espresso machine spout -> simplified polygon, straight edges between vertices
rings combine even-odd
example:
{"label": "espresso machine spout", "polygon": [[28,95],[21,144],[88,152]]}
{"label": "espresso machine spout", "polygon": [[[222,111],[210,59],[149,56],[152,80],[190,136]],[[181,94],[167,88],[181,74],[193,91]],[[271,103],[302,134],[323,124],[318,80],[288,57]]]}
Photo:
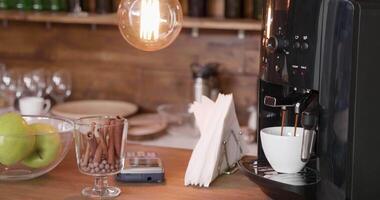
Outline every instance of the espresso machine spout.
{"label": "espresso machine spout", "polygon": [[304,127],[303,133],[301,153],[301,160],[304,162],[308,162],[310,158],[314,146],[316,135],[316,129],[318,121],[319,110],[319,106],[318,102],[317,95],[315,95],[311,94],[308,99],[310,100],[310,103],[302,113],[301,122],[303,129]]}

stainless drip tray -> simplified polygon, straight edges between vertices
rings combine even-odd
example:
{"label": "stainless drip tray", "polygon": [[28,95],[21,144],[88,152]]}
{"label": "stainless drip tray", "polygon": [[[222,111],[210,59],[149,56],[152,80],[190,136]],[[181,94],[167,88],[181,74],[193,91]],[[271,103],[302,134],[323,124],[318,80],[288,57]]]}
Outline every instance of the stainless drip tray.
{"label": "stainless drip tray", "polygon": [[255,159],[257,157],[245,156],[238,162],[240,170],[249,178],[258,185],[259,185],[266,194],[275,199],[313,199],[316,191],[316,185],[320,182],[320,177],[317,171],[313,169],[307,167],[298,173],[290,174],[285,174],[279,173],[273,170],[270,165],[266,162],[261,162]]}

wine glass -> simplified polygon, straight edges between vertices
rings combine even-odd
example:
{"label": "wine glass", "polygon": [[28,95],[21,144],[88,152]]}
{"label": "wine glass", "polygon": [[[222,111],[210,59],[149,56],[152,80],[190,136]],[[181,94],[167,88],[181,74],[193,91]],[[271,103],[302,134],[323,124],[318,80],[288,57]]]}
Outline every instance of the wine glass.
{"label": "wine glass", "polygon": [[2,63],[0,63],[0,76],[2,76],[6,70],[6,65]]}
{"label": "wine glass", "polygon": [[3,75],[4,75],[6,71],[6,67],[5,64],[1,63],[0,64],[0,114],[7,112],[11,110],[13,110],[13,103],[10,103],[7,95],[5,91],[5,86],[2,81]]}
{"label": "wine glass", "polygon": [[39,93],[38,89],[38,85],[36,81],[33,79],[33,75],[31,73],[27,73],[23,75],[22,76],[22,86],[24,87],[23,91],[22,96],[42,96]]}
{"label": "wine glass", "polygon": [[53,98],[56,103],[61,103],[71,95],[72,90],[72,84],[71,77],[70,73],[64,70],[60,70],[58,71],[57,71],[52,74],[47,87],[46,92],[51,98]]}
{"label": "wine glass", "polygon": [[[5,74],[7,70],[6,69],[6,65],[2,63],[0,63],[0,89],[2,92],[5,88],[5,86],[3,82],[3,77]],[[2,94],[1,96],[3,96]]]}
{"label": "wine glass", "polygon": [[46,96],[47,83],[45,70],[43,69],[37,69],[30,72],[31,77],[34,82],[36,86],[37,95],[35,96],[44,97]]}
{"label": "wine glass", "polygon": [[76,151],[77,164],[80,172],[86,175],[93,176],[95,177],[94,187],[87,187],[82,190],[82,195],[86,197],[97,198],[112,198],[117,196],[122,192],[119,188],[108,185],[107,176],[115,175],[120,172],[124,165],[126,140],[128,129],[128,123],[126,119],[118,117],[111,117],[100,116],[96,117],[87,117],[79,119],[75,123],[75,131],[74,136]]}
{"label": "wine glass", "polygon": [[5,70],[2,75],[1,78],[1,86],[0,88],[2,93],[11,107],[14,108],[16,100],[22,96],[24,90],[22,82],[22,75],[18,72],[14,70],[9,71]]}

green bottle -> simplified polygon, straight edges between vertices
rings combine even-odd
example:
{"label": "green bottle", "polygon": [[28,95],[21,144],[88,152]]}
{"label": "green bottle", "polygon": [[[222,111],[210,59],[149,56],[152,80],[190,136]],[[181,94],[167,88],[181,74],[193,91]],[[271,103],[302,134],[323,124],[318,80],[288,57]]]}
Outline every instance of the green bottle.
{"label": "green bottle", "polygon": [[9,7],[8,0],[0,0],[0,9],[8,9]]}
{"label": "green bottle", "polygon": [[15,8],[21,10],[30,10],[32,6],[31,6],[32,4],[31,0],[15,0]]}
{"label": "green bottle", "polygon": [[42,0],[32,0],[32,10],[40,11],[43,10],[44,6],[43,8],[43,4]]}

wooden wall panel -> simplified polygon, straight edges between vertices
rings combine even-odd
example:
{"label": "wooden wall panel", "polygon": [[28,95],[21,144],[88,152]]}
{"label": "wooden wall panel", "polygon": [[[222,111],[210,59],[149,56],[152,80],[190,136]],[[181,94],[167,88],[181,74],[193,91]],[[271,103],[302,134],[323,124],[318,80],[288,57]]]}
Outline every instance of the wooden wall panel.
{"label": "wooden wall panel", "polygon": [[245,39],[238,39],[235,32],[218,32],[201,30],[199,38],[193,38],[186,29],[171,46],[161,51],[148,53],[137,50],[126,43],[118,32],[117,27],[111,26],[98,26],[95,31],[86,25],[63,25],[55,24],[49,29],[42,23],[21,23],[11,22],[8,27],[0,27],[0,62],[6,64],[11,68],[16,68],[26,71],[36,68],[45,68],[50,71],[63,68],[72,72],[74,85],[72,99],[115,99],[131,101],[138,104],[145,110],[155,110],[156,106],[163,103],[169,103],[192,102],[192,80],[190,66],[191,62],[219,62],[221,66],[221,89],[225,92],[234,94],[239,116],[245,120],[247,114],[246,107],[256,102],[256,88],[258,68],[259,44],[260,40],[259,33],[249,33]]}

